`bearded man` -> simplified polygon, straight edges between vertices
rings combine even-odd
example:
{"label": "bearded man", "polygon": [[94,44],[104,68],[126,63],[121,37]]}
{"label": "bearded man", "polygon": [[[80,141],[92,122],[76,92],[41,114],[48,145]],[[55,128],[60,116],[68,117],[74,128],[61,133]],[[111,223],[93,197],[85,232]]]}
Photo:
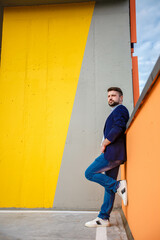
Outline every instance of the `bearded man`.
{"label": "bearded man", "polygon": [[97,218],[85,224],[86,227],[106,227],[111,225],[109,219],[113,206],[115,197],[115,193],[118,193],[122,199],[125,206],[127,205],[127,185],[126,180],[118,181],[117,180],[118,173],[120,165],[126,161],[126,140],[125,135],[126,125],[128,121],[129,117],[129,113],[126,107],[122,105],[123,99],[123,93],[121,89],[117,87],[111,87],[107,90],[108,92],[108,103],[112,110],[110,114],[106,120],[103,132],[103,138],[101,146],[101,152],[100,156],[96,158],[94,162],[89,166],[85,172],[85,177],[89,180],[97,183],[104,187],[105,191],[104,196],[104,200]]}

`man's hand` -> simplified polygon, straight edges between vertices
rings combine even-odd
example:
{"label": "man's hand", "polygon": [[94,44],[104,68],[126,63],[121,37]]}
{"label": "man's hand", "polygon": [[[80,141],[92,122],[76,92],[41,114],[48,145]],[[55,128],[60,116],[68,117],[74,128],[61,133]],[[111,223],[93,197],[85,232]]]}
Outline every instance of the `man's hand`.
{"label": "man's hand", "polygon": [[109,145],[111,143],[107,138],[105,139],[104,140],[101,147],[101,151],[103,154],[105,150],[107,145]]}

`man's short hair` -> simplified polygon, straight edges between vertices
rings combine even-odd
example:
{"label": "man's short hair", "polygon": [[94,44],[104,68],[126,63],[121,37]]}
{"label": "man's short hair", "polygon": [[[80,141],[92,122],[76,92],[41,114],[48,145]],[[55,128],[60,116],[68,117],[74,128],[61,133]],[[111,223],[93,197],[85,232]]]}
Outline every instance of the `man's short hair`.
{"label": "man's short hair", "polygon": [[119,95],[122,96],[123,96],[123,94],[122,90],[118,87],[110,87],[110,89],[109,87],[107,91],[109,92],[110,91],[115,91],[119,92]]}

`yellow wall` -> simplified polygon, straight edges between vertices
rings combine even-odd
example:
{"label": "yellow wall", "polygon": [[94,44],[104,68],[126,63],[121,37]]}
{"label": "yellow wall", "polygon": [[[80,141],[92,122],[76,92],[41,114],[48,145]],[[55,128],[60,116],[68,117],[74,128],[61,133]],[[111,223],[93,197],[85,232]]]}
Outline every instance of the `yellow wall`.
{"label": "yellow wall", "polygon": [[138,114],[128,130],[127,135],[127,161],[125,171],[123,166],[122,169],[122,178],[126,177],[128,185],[128,206],[123,208],[125,215],[132,233],[135,240],[160,240],[160,171],[160,152],[159,154],[160,146],[160,113],[159,109],[160,101],[160,76],[157,81],[141,108]]}
{"label": "yellow wall", "polygon": [[2,44],[1,69],[0,90],[0,130],[1,134],[0,143],[0,207],[25,207],[30,208],[47,207],[52,207],[66,138],[82,62],[84,52],[94,7],[94,3],[84,3],[80,4],[71,4],[30,7],[26,7],[4,8]]}

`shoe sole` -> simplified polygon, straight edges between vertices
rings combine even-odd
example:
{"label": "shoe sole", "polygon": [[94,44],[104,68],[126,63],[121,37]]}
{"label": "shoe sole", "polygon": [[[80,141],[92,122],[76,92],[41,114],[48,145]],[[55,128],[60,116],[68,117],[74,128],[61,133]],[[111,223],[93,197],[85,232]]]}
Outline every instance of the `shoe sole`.
{"label": "shoe sole", "polygon": [[[125,204],[124,200],[123,202],[124,206],[127,206],[128,198],[127,184],[126,180],[125,181],[124,187],[125,189],[126,195],[126,199],[127,199]],[[121,199],[123,200],[123,198]]]}
{"label": "shoe sole", "polygon": [[112,225],[108,224],[106,225],[96,225],[88,226],[90,225],[85,225],[85,227],[91,228],[104,227],[110,227]]}

